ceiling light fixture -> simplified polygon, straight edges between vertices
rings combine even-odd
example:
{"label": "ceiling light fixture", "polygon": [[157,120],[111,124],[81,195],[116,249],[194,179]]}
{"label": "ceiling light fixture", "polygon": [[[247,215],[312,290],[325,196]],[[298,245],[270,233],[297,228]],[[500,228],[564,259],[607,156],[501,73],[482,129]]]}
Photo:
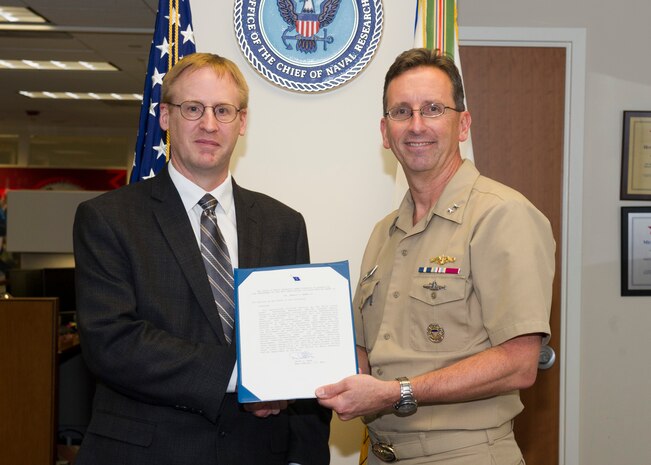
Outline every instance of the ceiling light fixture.
{"label": "ceiling light fixture", "polygon": [[106,62],[66,61],[62,61],[52,60],[48,61],[28,60],[12,60],[0,59],[0,69],[25,70],[56,71],[119,71],[119,69],[110,63]]}
{"label": "ceiling light fixture", "polygon": [[47,23],[46,19],[38,15],[28,8],[16,7],[0,6],[0,23]]}
{"label": "ceiling light fixture", "polygon": [[70,92],[30,91],[19,91],[19,94],[25,97],[35,99],[49,99],[72,100],[95,100],[142,101],[142,94],[132,93],[108,93],[90,92],[86,93],[80,92]]}

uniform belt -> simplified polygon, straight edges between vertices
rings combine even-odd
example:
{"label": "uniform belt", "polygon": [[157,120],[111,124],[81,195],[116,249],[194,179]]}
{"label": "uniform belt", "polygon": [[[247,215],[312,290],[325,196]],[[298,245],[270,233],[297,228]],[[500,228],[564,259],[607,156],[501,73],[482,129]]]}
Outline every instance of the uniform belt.
{"label": "uniform belt", "polygon": [[513,428],[513,422],[509,421],[498,427],[481,430],[469,430],[437,431],[418,433],[396,434],[378,434],[369,430],[372,444],[371,450],[380,460],[390,463],[405,459],[432,455],[484,443],[491,443],[509,434]]}

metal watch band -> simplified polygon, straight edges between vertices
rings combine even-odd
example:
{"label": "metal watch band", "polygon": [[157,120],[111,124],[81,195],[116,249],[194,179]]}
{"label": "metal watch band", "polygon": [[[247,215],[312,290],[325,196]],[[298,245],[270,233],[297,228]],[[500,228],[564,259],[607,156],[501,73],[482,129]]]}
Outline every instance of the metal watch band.
{"label": "metal watch band", "polygon": [[405,377],[400,377],[395,379],[400,383],[400,397],[399,401],[394,404],[394,408],[397,410],[400,415],[408,415],[413,413],[417,410],[418,403],[414,397],[412,388],[411,383],[409,379]]}
{"label": "metal watch band", "polygon": [[400,383],[400,401],[407,400],[413,400],[413,392],[410,380],[406,377],[399,377],[395,379]]}

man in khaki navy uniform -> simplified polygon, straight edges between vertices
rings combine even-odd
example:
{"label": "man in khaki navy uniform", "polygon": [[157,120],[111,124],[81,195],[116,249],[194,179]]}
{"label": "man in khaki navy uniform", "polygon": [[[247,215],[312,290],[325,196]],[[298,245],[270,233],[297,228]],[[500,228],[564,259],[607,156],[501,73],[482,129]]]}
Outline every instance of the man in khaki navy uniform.
{"label": "man in khaki navy uniform", "polygon": [[316,390],[320,403],[335,410],[343,421],[363,415],[371,438],[370,464],[399,461],[404,464],[487,465],[513,465],[525,463],[512,433],[513,418],[523,409],[518,390],[531,386],[536,378],[538,357],[543,339],[548,340],[555,245],[548,220],[519,192],[480,175],[473,163],[460,157],[459,142],[467,139],[471,118],[465,108],[461,77],[452,60],[427,49],[416,49],[402,53],[388,71],[385,81],[381,129],[385,148],[391,148],[404,170],[410,188],[399,208],[376,225],[366,249],[354,302],[358,354],[362,373]]}

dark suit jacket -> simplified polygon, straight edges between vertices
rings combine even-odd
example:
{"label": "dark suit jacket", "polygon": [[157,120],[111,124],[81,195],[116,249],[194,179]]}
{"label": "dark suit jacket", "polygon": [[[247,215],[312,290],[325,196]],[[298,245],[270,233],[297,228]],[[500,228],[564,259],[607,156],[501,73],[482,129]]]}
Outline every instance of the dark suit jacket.
{"label": "dark suit jacket", "polygon": [[[311,400],[298,400],[279,415],[261,419],[241,409],[234,394],[224,394],[235,362],[235,344],[226,345],[221,325],[196,239],[179,195],[166,169],[153,179],[124,187],[83,203],[78,208],[74,225],[78,322],[85,361],[98,380],[91,421],[78,456],[77,465],[148,465],[181,464],[185,465],[280,464],[295,462],[305,465],[330,463],[328,444],[330,413]],[[300,214],[270,197],[244,189],[233,183],[237,221],[239,266],[243,268],[308,263],[309,255],[305,223]]]}

